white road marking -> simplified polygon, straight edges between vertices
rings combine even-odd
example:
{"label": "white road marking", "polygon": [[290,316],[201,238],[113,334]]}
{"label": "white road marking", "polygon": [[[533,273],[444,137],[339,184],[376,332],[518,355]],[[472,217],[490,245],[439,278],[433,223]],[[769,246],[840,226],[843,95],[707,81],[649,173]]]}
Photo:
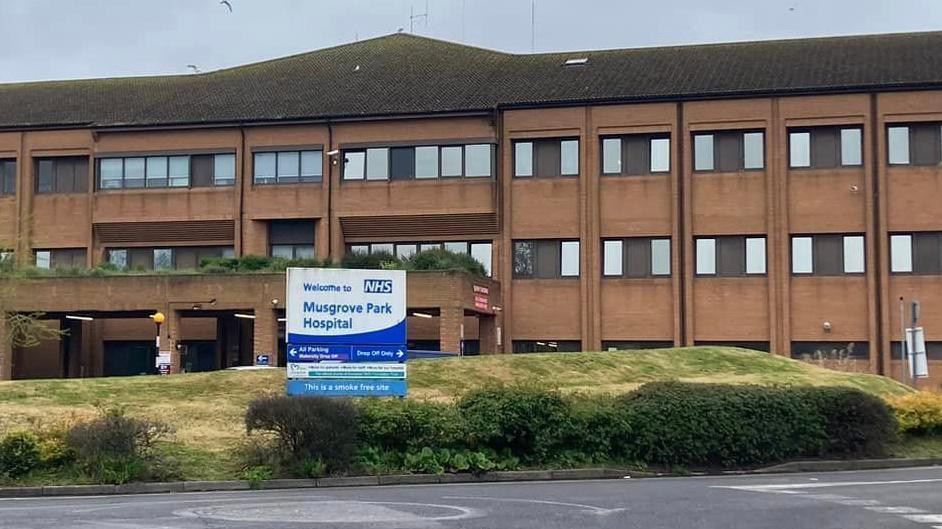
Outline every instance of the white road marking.
{"label": "white road marking", "polygon": [[925,483],[942,482],[942,478],[935,478],[933,479],[899,480],[885,481],[832,482],[781,484],[749,485],[733,486],[711,486],[711,488],[731,489],[758,492],[768,492],[798,489],[809,489],[839,487],[870,486]]}
{"label": "white road marking", "polygon": [[905,506],[870,506],[864,508],[873,512],[887,514],[922,514],[928,512],[921,509]]}
{"label": "white road marking", "polygon": [[942,514],[913,514],[911,515],[903,515],[903,517],[911,521],[919,523],[942,523]]}
{"label": "white road marking", "polygon": [[504,498],[473,496],[446,496],[442,499],[451,499],[483,501],[533,503],[538,504],[552,505],[578,508],[593,514],[600,515],[609,515],[615,513],[628,511],[628,508],[606,508],[590,505],[543,500]]}

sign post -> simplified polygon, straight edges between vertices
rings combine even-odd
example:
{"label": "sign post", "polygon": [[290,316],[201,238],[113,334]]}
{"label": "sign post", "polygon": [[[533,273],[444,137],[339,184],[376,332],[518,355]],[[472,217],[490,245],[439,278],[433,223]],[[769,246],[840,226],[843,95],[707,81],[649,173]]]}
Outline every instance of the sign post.
{"label": "sign post", "polygon": [[287,350],[287,394],[291,395],[404,397],[407,393],[406,306],[406,272],[394,270],[369,270],[289,268],[287,272],[286,326]]}

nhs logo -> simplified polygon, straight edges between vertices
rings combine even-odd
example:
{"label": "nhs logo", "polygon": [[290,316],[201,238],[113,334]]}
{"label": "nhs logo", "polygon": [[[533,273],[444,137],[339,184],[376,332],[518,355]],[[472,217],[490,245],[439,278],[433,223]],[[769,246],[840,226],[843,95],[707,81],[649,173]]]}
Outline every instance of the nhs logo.
{"label": "nhs logo", "polygon": [[364,279],[364,293],[383,294],[393,294],[393,281],[386,279]]}

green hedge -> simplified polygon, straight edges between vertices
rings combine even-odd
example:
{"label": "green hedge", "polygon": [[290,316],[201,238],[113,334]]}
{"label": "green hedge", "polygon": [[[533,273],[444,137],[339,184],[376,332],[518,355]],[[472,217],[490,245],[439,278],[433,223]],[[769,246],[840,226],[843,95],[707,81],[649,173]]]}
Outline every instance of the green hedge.
{"label": "green hedge", "polygon": [[[358,431],[354,444],[360,471],[377,472],[477,472],[490,469],[528,467],[561,467],[591,464],[629,464],[720,468],[759,465],[795,458],[884,456],[897,428],[890,408],[877,397],[849,388],[770,387],[658,382],[620,396],[566,395],[529,386],[493,386],[469,392],[452,403],[380,399],[356,400],[358,427],[332,423],[329,415],[315,411],[316,400],[294,408],[299,421],[305,421],[313,431]],[[303,420],[300,416],[317,416],[317,420]]]}

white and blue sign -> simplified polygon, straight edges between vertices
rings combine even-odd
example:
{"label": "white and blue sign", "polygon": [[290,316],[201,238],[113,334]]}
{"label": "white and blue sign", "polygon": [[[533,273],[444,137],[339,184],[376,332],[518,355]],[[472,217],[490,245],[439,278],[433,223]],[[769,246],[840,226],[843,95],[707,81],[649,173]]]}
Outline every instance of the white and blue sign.
{"label": "white and blue sign", "polygon": [[287,343],[295,344],[397,345],[406,343],[406,272],[398,270],[366,270],[289,268],[287,272]]}
{"label": "white and blue sign", "polygon": [[288,268],[287,277],[286,331],[287,337],[288,376],[287,391],[289,395],[404,397],[407,391],[406,350],[406,275],[405,271]]}
{"label": "white and blue sign", "polygon": [[321,362],[319,363],[288,363],[287,370],[289,379],[298,379],[329,378],[338,379],[407,379],[406,363],[339,363]]}
{"label": "white and blue sign", "polygon": [[287,380],[287,395],[292,396],[325,396],[348,397],[354,396],[365,397],[402,397],[406,395],[406,380],[354,380],[332,379],[312,379],[310,380]]}
{"label": "white and blue sign", "polygon": [[288,362],[320,362],[324,361],[343,362],[405,362],[408,356],[405,346],[373,345],[369,346],[329,344],[324,345],[308,344],[289,344],[287,348]]}

